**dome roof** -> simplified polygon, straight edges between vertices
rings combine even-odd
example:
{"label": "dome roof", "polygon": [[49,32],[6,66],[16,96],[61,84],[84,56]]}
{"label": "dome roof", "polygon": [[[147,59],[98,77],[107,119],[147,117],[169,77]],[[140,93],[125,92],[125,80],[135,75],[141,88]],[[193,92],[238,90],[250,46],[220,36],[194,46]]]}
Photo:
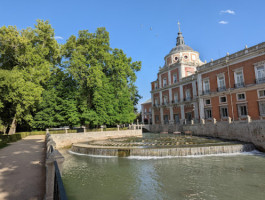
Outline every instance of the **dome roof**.
{"label": "dome roof", "polygon": [[193,49],[187,45],[183,44],[182,45],[178,45],[171,49],[172,50],[168,53],[171,54],[172,54],[183,51],[193,51]]}

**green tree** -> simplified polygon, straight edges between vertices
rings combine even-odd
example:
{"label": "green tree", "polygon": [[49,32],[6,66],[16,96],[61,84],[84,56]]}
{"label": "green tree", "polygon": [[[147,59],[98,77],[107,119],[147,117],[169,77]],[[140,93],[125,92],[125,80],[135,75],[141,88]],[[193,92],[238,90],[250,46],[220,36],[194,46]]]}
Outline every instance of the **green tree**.
{"label": "green tree", "polygon": [[43,91],[43,87],[50,76],[50,70],[60,62],[60,48],[57,42],[54,38],[54,31],[51,26],[47,21],[38,20],[34,29],[30,28],[20,31],[15,26],[1,27],[0,30],[0,85],[1,95],[0,100],[2,108],[0,118],[6,126],[10,125],[9,135],[15,133],[17,124],[23,120],[29,123],[32,123],[32,113],[41,99],[41,95]]}
{"label": "green tree", "polygon": [[66,60],[64,66],[77,82],[79,86],[79,108],[81,115],[80,120],[82,124],[87,124],[93,126],[97,126],[102,124],[115,125],[113,124],[132,122],[135,117],[134,111],[134,107],[138,101],[139,97],[137,89],[135,85],[136,77],[135,72],[139,71],[141,67],[141,62],[132,62],[132,59],[127,57],[122,50],[116,49],[111,49],[109,45],[109,33],[103,28],[98,28],[95,33],[90,33],[86,30],[79,31],[78,37],[72,36],[69,38],[63,48],[63,54]]}
{"label": "green tree", "polygon": [[78,111],[77,102],[77,91],[78,91],[76,82],[72,78],[70,75],[64,72],[60,68],[54,69],[52,74],[43,93],[43,101],[39,105],[36,113],[34,117],[33,126],[34,128],[43,129],[50,127],[67,126],[71,126],[79,124],[79,119],[80,115]]}

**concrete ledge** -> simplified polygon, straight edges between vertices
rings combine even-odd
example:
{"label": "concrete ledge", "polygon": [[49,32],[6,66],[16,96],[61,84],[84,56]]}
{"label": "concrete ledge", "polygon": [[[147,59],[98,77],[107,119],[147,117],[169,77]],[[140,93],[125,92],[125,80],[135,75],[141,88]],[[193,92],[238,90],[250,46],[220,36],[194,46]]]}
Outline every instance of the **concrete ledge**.
{"label": "concrete ledge", "polygon": [[142,130],[140,129],[136,129],[138,130],[130,130],[112,131],[96,132],[76,133],[59,134],[55,134],[51,136],[53,140],[56,144],[56,148],[59,149],[65,147],[67,147],[75,143],[92,140],[97,139],[97,140],[111,138],[127,137],[136,136],[142,136]]}

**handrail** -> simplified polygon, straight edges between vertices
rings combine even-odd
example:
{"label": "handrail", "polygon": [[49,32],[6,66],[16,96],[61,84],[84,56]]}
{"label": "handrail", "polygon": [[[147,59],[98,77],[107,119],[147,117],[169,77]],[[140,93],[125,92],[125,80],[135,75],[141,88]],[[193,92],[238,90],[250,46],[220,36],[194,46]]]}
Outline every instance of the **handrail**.
{"label": "handrail", "polygon": [[57,162],[58,161],[54,161],[55,172],[54,183],[54,200],[67,200],[67,198],[63,183],[60,172]]}

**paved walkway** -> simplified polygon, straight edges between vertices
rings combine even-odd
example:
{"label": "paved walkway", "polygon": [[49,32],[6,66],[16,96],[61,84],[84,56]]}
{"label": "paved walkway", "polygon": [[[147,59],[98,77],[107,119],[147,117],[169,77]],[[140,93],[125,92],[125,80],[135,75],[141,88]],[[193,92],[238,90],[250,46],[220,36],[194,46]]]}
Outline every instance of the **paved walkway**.
{"label": "paved walkway", "polygon": [[37,135],[35,136],[29,136],[4,148],[0,149],[0,200],[15,200],[17,199],[22,200],[42,200],[44,196],[45,190],[45,170],[44,161],[45,157],[44,144],[44,135]]}

